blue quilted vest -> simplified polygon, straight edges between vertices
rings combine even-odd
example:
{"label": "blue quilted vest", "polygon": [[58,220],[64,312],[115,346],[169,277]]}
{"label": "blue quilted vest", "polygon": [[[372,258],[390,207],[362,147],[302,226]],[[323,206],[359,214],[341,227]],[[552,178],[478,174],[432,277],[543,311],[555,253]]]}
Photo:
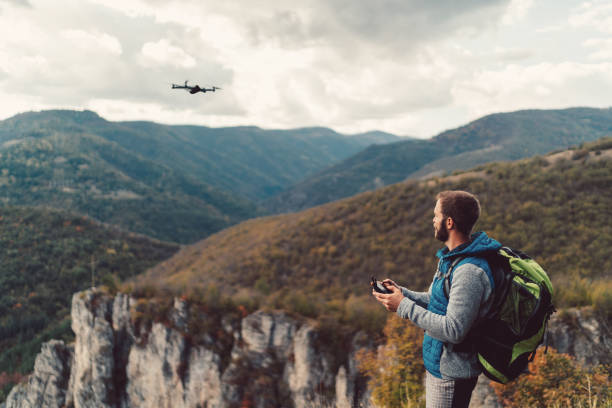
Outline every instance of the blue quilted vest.
{"label": "blue quilted vest", "polygon": [[[494,288],[492,273],[486,260],[478,256],[478,254],[487,251],[495,251],[501,248],[501,244],[497,241],[488,237],[485,232],[479,232],[472,235],[470,242],[463,244],[451,251],[446,248],[439,250],[436,255],[439,259],[438,266],[432,285],[430,298],[428,306],[428,310],[439,315],[446,315],[447,307],[449,301],[444,292],[444,279],[455,258],[459,256],[466,257],[456,264],[453,270],[462,264],[469,263],[476,265],[484,270],[489,278],[492,286]],[[430,336],[426,333],[424,337],[423,346],[423,357],[425,368],[433,375],[439,378],[443,378],[440,369],[440,362],[444,343],[441,341]],[[452,281],[452,272],[451,270],[450,280]]]}

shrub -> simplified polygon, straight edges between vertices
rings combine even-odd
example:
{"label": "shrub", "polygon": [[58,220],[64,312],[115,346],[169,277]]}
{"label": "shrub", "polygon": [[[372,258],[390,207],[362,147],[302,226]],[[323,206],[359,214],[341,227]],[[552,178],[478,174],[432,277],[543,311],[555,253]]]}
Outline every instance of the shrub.
{"label": "shrub", "polygon": [[424,390],[422,381],[424,372],[424,368],[421,356],[421,348],[423,336],[422,331],[410,322],[393,315],[388,319],[384,329],[385,343],[375,351],[361,351],[356,355],[360,371],[368,377],[368,386],[372,393],[372,398],[375,405],[390,408],[424,407]]}
{"label": "shrub", "polygon": [[608,318],[612,317],[612,281],[602,281],[604,280],[596,282],[593,286],[592,293],[592,300],[595,310]]}
{"label": "shrub", "polygon": [[564,277],[564,279],[554,279],[553,284],[555,289],[554,302],[557,307],[562,308],[587,306],[592,305],[596,311],[604,316],[612,316],[612,283],[607,279],[590,279],[584,278],[571,280]]}
{"label": "shrub", "polygon": [[363,330],[369,333],[379,333],[383,330],[388,313],[385,309],[381,307],[379,303],[373,301],[371,295],[358,297],[353,295],[351,295],[344,304],[344,320],[352,327],[358,330]]}
{"label": "shrub", "polygon": [[592,370],[588,370],[578,364],[572,356],[558,353],[553,349],[549,349],[547,354],[541,353],[537,354],[534,360],[529,366],[529,373],[521,376],[511,383],[504,385],[496,383],[492,383],[495,392],[501,401],[504,407],[530,407],[534,408],[559,407],[588,407],[593,408],[597,406],[606,407],[612,406],[612,388],[609,377],[603,367],[599,366]]}
{"label": "shrub", "polygon": [[572,160],[579,160],[589,155],[588,150],[583,149],[579,149],[574,151],[571,156]]}

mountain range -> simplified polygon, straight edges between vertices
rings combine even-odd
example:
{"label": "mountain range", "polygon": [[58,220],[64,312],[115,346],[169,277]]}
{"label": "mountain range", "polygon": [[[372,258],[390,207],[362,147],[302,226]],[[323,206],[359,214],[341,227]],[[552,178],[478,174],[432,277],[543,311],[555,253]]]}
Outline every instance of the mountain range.
{"label": "mountain range", "polygon": [[110,122],[89,111],[44,111],[21,114],[0,122],[0,200],[6,205],[43,205],[75,211],[109,223],[164,240],[184,243],[193,242],[239,221],[262,214],[254,201],[267,197],[304,177],[360,150],[372,142],[398,140],[394,136],[377,131],[348,137],[323,128],[313,128],[288,131],[267,131],[253,127],[211,129],[197,126],[168,126],[147,122]]}
{"label": "mountain range", "polygon": [[170,126],[147,122],[110,122],[90,111],[48,111],[24,113],[0,122],[0,201],[7,205],[44,205],[73,211],[166,241],[191,243],[243,220],[269,214],[300,210],[408,179],[439,175],[496,160],[514,160],[593,140],[612,133],[612,109],[573,108],[562,110],[530,110],[490,115],[427,140],[400,138],[384,132],[371,132],[347,136],[322,127],[287,130],[266,130],[254,127],[212,128],[200,126]]}
{"label": "mountain range", "polygon": [[297,211],[405,180],[446,174],[455,170],[468,169],[479,164],[496,161],[510,161],[545,153],[612,135],[612,109],[573,108],[560,110],[527,110],[489,115],[457,128],[446,131],[428,140],[408,140],[382,145],[374,145],[304,180],[267,201],[265,205],[273,213]]}

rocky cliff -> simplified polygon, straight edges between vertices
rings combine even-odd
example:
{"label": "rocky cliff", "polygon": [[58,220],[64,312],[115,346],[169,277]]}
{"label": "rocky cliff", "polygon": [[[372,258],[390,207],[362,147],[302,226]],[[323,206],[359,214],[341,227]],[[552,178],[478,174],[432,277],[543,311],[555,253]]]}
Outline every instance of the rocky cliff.
{"label": "rocky cliff", "polygon": [[[354,356],[359,348],[373,346],[363,334],[357,334],[346,347],[346,358],[336,359],[314,326],[296,320],[281,312],[256,312],[236,321],[225,321],[217,330],[228,337],[225,353],[216,347],[215,339],[209,335],[196,343],[188,333],[189,309],[184,301],[174,300],[169,322],[152,324],[148,330],[142,330],[133,323],[134,300],[124,294],[113,297],[91,290],[74,294],[72,302],[72,328],[76,336],[75,345],[66,345],[59,340],[45,343],[36,360],[34,372],[26,382],[13,388],[6,402],[6,408],[27,407],[115,407],[119,408],[142,407],[204,408],[225,407],[371,407],[364,379],[359,375]],[[556,315],[550,322],[550,344],[561,352],[573,354],[585,364],[610,363],[609,351],[612,347],[610,328],[591,313],[574,310]],[[500,407],[485,378],[481,378],[473,396],[471,407]]]}
{"label": "rocky cliff", "polygon": [[123,294],[112,297],[90,290],[73,295],[72,303],[72,328],[76,336],[74,345],[66,345],[59,340],[46,343],[37,357],[34,372],[26,383],[14,387],[6,402],[6,408],[25,407],[156,407],[207,407],[337,407],[369,406],[363,379],[358,374],[354,358],[359,342],[368,341],[357,335],[350,345],[346,362],[339,366],[330,355],[313,326],[301,323],[281,312],[256,312],[245,317],[237,324],[227,323],[218,329],[232,336],[230,356],[224,356],[214,346],[214,339],[195,345],[184,331],[188,317],[188,309],[183,301],[175,300],[170,324],[154,323],[145,333],[133,325],[131,313],[134,300]]}

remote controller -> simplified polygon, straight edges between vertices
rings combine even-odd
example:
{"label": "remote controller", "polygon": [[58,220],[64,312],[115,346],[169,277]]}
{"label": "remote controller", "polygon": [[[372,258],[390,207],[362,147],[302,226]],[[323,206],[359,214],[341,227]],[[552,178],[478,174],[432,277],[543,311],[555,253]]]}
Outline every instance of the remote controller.
{"label": "remote controller", "polygon": [[371,277],[371,285],[375,291],[381,293],[385,294],[389,294],[393,293],[391,290],[386,288],[381,282],[377,281],[375,277]]}

